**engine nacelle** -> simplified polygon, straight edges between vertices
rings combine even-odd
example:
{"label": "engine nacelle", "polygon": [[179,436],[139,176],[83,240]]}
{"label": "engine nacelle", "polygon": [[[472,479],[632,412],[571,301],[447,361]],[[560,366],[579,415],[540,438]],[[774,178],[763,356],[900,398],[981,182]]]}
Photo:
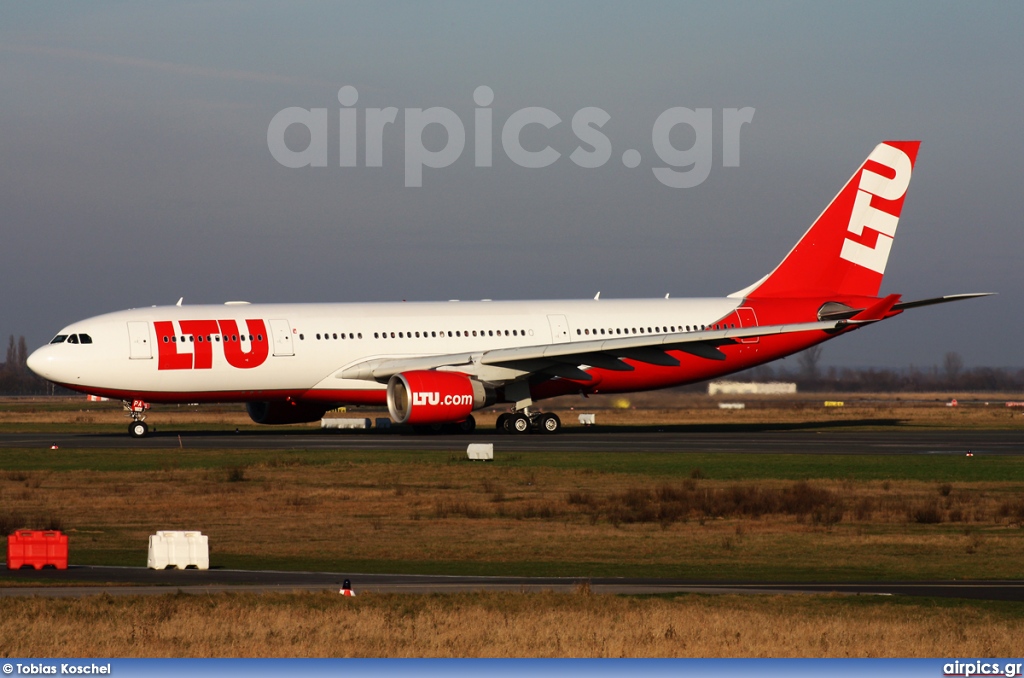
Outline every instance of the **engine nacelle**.
{"label": "engine nacelle", "polygon": [[464,421],[473,410],[483,407],[493,402],[493,394],[489,394],[482,383],[462,373],[426,370],[405,372],[393,375],[388,382],[387,400],[390,416],[396,423],[412,425],[454,423]]}
{"label": "engine nacelle", "polygon": [[290,402],[273,401],[247,402],[246,409],[249,416],[255,423],[269,425],[277,425],[307,423],[322,419],[327,410],[325,406]]}

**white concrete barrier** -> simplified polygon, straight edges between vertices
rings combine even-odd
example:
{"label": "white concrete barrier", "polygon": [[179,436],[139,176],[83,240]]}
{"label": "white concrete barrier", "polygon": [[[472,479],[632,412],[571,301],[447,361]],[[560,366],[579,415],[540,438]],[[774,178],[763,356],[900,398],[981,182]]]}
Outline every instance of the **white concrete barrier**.
{"label": "white concrete barrier", "polygon": [[708,383],[708,395],[722,394],[729,395],[779,395],[794,394],[798,391],[796,383],[788,382],[746,382],[724,381],[717,381]]}
{"label": "white concrete barrier", "polygon": [[485,444],[481,443],[468,444],[467,451],[467,455],[470,460],[478,460],[493,461],[494,456],[493,449],[493,444],[489,443]]}
{"label": "white concrete barrier", "polygon": [[579,415],[578,419],[580,424],[586,426],[590,426],[595,425],[596,421],[596,415],[592,413],[584,413]]}
{"label": "white concrete barrier", "polygon": [[370,418],[325,418],[321,420],[321,429],[370,429]]}
{"label": "white concrete barrier", "polygon": [[731,409],[736,410],[745,409],[745,403],[725,403],[723,402],[718,405],[720,409]]}
{"label": "white concrete barrier", "polygon": [[209,560],[208,537],[197,531],[159,531],[154,535],[150,535],[147,567],[151,569],[164,569],[168,567],[174,567],[178,569],[185,569],[190,566],[202,570],[209,570]]}

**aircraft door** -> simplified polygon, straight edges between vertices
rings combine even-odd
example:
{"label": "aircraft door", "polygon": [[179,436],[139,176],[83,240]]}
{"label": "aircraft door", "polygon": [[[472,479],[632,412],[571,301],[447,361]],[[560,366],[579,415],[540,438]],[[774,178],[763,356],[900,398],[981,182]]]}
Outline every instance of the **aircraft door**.
{"label": "aircraft door", "polygon": [[149,323],[144,321],[131,321],[127,323],[130,349],[130,359],[134,360],[145,359],[153,359],[152,346],[150,343],[150,336]]}
{"label": "aircraft door", "polygon": [[293,340],[292,333],[289,321],[285,319],[271,319],[269,321],[273,338],[273,356],[294,356]]}
{"label": "aircraft door", "polygon": [[[753,309],[749,307],[740,307],[736,309],[736,313],[742,327],[746,328],[755,327],[758,325],[755,313]],[[759,343],[759,337],[751,337],[739,339],[739,343]]]}
{"label": "aircraft door", "polygon": [[567,321],[565,315],[549,315],[548,317],[551,333],[553,343],[566,343],[570,341],[569,331]]}

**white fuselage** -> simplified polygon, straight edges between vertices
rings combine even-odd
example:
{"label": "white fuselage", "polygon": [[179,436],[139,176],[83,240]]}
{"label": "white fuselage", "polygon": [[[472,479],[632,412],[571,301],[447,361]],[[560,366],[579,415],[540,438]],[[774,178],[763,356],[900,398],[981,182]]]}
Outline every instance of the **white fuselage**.
{"label": "white fuselage", "polygon": [[31,355],[31,369],[49,380],[80,391],[125,398],[142,397],[156,402],[215,401],[247,401],[282,395],[334,402],[370,402],[383,398],[385,384],[339,377],[347,367],[373,359],[414,357],[589,340],[605,337],[634,336],[696,330],[710,326],[733,311],[741,301],[733,298],[699,299],[524,301],[322,304],[240,304],[150,307],[101,315],[66,326],[57,336],[89,335],[93,343],[50,343]]}

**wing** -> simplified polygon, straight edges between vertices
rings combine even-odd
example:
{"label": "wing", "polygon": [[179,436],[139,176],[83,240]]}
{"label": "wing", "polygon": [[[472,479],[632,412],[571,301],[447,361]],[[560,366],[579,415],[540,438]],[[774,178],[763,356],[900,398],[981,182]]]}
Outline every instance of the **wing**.
{"label": "wing", "polygon": [[611,338],[453,354],[431,355],[407,358],[384,358],[367,360],[344,368],[337,374],[337,378],[385,382],[394,374],[408,371],[447,368],[471,374],[484,381],[498,383],[513,381],[532,374],[586,381],[593,379],[581,366],[590,366],[619,371],[631,371],[635,369],[623,359],[664,366],[677,366],[680,362],[666,351],[680,351],[711,360],[724,360],[726,355],[718,349],[723,345],[736,343],[740,339],[812,331],[838,331],[877,320],[852,318],[805,323]]}

